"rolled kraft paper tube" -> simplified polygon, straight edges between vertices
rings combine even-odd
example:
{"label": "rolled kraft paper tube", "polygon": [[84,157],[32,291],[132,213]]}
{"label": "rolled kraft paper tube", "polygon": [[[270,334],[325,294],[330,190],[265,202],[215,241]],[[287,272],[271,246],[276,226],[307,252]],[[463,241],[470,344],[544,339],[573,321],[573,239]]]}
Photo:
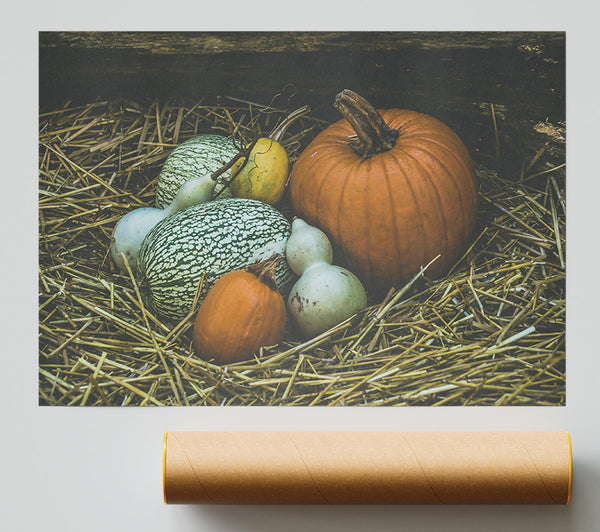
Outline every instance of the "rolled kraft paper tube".
{"label": "rolled kraft paper tube", "polygon": [[167,432],[164,437],[163,476],[165,503],[178,504],[569,504],[572,466],[570,438],[568,432]]}

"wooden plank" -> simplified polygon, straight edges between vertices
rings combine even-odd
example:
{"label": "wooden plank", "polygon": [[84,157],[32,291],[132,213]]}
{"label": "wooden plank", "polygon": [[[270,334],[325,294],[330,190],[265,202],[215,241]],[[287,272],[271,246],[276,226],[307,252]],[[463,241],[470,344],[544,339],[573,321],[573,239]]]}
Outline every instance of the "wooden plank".
{"label": "wooden plank", "polygon": [[141,51],[156,55],[191,54],[217,54],[244,51],[249,53],[268,52],[319,52],[346,50],[359,51],[396,51],[401,49],[444,50],[486,49],[506,47],[539,50],[543,47],[564,45],[565,32],[359,32],[136,32],[40,32],[40,47],[53,47]]}
{"label": "wooden plank", "polygon": [[[497,131],[503,146],[509,146],[515,137],[521,147],[524,136],[531,137],[530,147],[516,157],[503,157],[505,161],[529,159],[543,146],[543,135],[532,128],[548,120],[551,127],[566,121],[565,32],[233,32],[186,33],[150,32],[41,32],[39,36],[40,54],[40,107],[42,111],[61,106],[68,100],[85,105],[99,98],[106,100],[183,100],[234,105],[228,96],[289,109],[309,104],[314,115],[326,121],[340,119],[332,104],[335,94],[344,88],[350,88],[363,95],[378,107],[403,107],[430,114],[449,124],[473,150],[493,140]],[[556,144],[557,156],[555,163],[560,163],[565,145]]]}

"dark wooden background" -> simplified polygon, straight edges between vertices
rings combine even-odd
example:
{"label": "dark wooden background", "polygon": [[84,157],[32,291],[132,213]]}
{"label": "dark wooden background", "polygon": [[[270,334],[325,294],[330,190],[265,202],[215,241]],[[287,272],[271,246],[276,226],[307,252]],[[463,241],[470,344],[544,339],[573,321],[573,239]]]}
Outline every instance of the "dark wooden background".
{"label": "dark wooden background", "polygon": [[41,111],[56,109],[69,101],[73,104],[84,104],[100,99],[177,99],[228,104],[223,98],[229,96],[264,104],[272,102],[279,108],[292,109],[308,103],[313,109],[312,114],[329,122],[340,119],[332,105],[335,94],[344,88],[350,88],[363,95],[377,107],[409,108],[436,116],[456,130],[471,150],[490,152],[496,139],[491,112],[493,103],[498,131],[507,157],[527,157],[540,146],[532,127],[541,122],[563,124],[566,118],[565,34],[561,32],[290,32],[243,33],[40,32],[39,37],[39,102]]}

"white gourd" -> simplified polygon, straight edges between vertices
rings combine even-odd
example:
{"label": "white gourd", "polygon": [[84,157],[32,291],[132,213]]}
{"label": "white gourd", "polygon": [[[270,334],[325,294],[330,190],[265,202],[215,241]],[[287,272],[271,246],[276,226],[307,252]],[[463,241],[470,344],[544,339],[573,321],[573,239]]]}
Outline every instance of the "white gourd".
{"label": "white gourd", "polygon": [[302,336],[309,338],[322,333],[350,317],[358,310],[366,306],[367,300],[365,289],[357,277],[346,269],[331,264],[333,256],[332,247],[326,235],[319,229],[308,224],[297,217],[292,224],[292,232],[286,246],[286,258],[293,271],[300,277],[292,288],[287,300],[287,307],[291,318]]}
{"label": "white gourd", "polygon": [[142,207],[129,212],[120,219],[116,226],[112,236],[111,255],[114,262],[119,268],[125,268],[124,255],[132,269],[137,268],[137,259],[140,247],[145,237],[157,223],[175,213],[191,206],[206,202],[212,199],[216,183],[210,176],[198,176],[189,179],[183,183],[172,202],[164,209],[149,207]]}

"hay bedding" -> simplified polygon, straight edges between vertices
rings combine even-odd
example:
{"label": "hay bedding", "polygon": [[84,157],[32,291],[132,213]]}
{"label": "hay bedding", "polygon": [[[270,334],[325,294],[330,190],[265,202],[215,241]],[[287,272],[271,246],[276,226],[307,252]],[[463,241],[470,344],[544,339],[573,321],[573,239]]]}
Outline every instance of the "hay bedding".
{"label": "hay bedding", "polygon": [[[209,132],[233,134],[248,142],[258,131],[268,132],[285,113],[232,99],[219,106],[161,102],[100,102],[80,107],[67,106],[40,116],[39,239],[39,403],[45,405],[562,405],[565,400],[565,173],[545,162],[543,144],[530,169],[516,180],[507,181],[479,164],[480,188],[479,225],[466,255],[444,279],[429,280],[426,270],[412,282],[374,301],[354,318],[303,344],[290,331],[283,345],[262,350],[252,360],[224,367],[194,357],[191,345],[192,314],[178,324],[164,324],[143,306],[143,297],[133,275],[116,271],[108,256],[111,232],[121,216],[134,208],[153,204],[158,173],[171,149],[191,136]],[[309,115],[293,126],[285,140],[292,160],[324,124]]]}

